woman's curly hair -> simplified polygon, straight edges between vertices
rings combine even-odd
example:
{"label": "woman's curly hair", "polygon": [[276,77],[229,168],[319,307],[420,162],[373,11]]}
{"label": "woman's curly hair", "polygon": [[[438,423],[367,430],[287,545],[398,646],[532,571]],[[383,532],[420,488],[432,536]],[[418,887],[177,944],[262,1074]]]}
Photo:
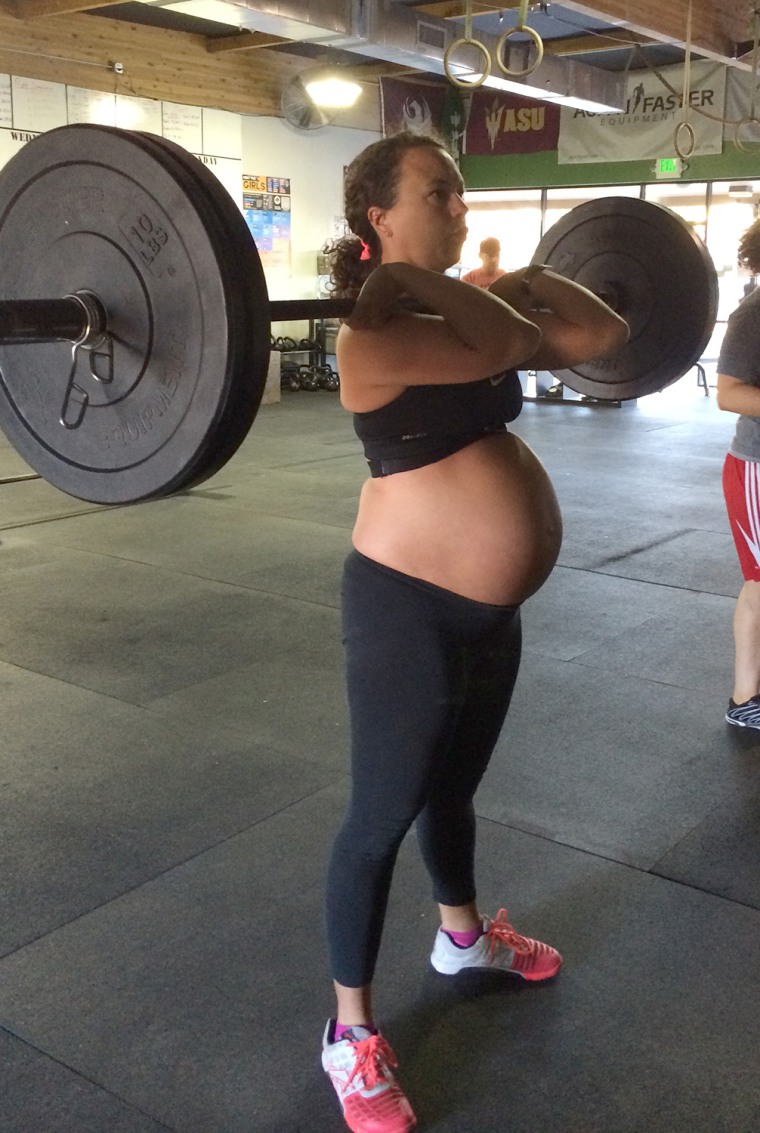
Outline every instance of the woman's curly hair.
{"label": "woman's curly hair", "polygon": [[[381,249],[379,239],[368,218],[369,207],[392,208],[397,199],[400,161],[406,150],[427,146],[448,152],[442,139],[432,134],[420,134],[409,131],[402,131],[367,146],[351,163],[346,170],[344,186],[344,208],[346,220],[352,234],[325,245],[322,251],[329,258],[331,269],[330,290],[337,295],[355,298],[369,274],[378,265]],[[367,245],[370,258],[360,259]]]}
{"label": "woman's curly hair", "polygon": [[746,268],[754,275],[760,273],[760,219],[754,222],[744,233],[740,240],[738,248],[738,261],[739,265]]}

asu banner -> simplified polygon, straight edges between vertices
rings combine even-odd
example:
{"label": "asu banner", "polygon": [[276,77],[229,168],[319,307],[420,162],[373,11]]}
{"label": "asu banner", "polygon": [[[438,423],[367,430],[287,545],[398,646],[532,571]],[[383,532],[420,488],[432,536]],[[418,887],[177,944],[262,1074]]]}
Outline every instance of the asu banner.
{"label": "asu banner", "polygon": [[556,150],[560,124],[560,114],[557,106],[536,100],[483,88],[469,93],[447,83],[436,84],[415,82],[384,77],[380,79],[383,131],[386,136],[404,129],[427,133],[434,130],[450,141],[452,150],[471,155],[491,155],[520,154]]}
{"label": "asu banner", "polygon": [[557,106],[546,102],[483,88],[472,93],[463,147],[463,152],[469,155],[493,155],[522,154],[553,150],[557,148],[560,123],[560,112]]}
{"label": "asu banner", "polygon": [[[558,151],[558,164],[597,162],[621,162],[652,159],[675,152],[675,129],[684,116],[680,105],[683,86],[683,66],[661,68],[666,85],[654,73],[638,71],[628,75],[626,106],[621,113],[600,114],[564,107],[561,111]],[[723,65],[704,62],[691,65],[689,122],[695,133],[694,155],[717,154],[722,153],[726,79],[726,69]],[[687,132],[682,130],[680,140],[683,148],[690,148]]]}

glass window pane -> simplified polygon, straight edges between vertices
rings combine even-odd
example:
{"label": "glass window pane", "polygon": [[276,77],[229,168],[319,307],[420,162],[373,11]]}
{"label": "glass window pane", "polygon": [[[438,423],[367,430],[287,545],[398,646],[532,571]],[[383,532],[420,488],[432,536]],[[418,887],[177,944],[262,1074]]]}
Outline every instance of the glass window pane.
{"label": "glass window pane", "polygon": [[743,298],[745,291],[753,286],[754,281],[746,269],[740,269],[737,263],[738,244],[743,233],[757,218],[757,203],[760,199],[760,181],[714,182],[712,193],[707,234],[707,244],[718,274],[720,299],[719,303],[718,320],[723,322]]}
{"label": "glass window pane", "polygon": [[581,203],[613,196],[628,197],[640,197],[640,185],[610,186],[560,188],[548,189],[547,194],[547,202],[544,231],[546,231],[559,221],[565,214]]}
{"label": "glass window pane", "polygon": [[656,182],[645,187],[645,199],[672,209],[688,223],[702,240],[706,240],[707,210],[706,202],[707,196],[707,183],[682,183]]}
{"label": "glass window pane", "polygon": [[536,189],[474,191],[465,193],[464,199],[470,210],[466,219],[468,234],[461,256],[461,271],[466,271],[482,266],[478,255],[480,242],[487,237],[496,237],[501,243],[500,267],[508,271],[517,269],[529,263],[540,238],[541,212],[541,190]]}

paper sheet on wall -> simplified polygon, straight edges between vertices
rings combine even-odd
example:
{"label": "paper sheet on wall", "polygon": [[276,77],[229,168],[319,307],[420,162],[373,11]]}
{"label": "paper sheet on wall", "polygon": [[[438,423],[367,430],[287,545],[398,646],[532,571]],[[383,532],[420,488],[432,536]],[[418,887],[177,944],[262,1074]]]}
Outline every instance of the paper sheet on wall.
{"label": "paper sheet on wall", "polygon": [[22,131],[4,128],[0,128],[0,169],[17,153],[23,148],[27,141],[31,140],[36,135]]}
{"label": "paper sheet on wall", "polygon": [[162,114],[161,103],[155,100],[133,96],[116,95],[116,124],[119,128],[144,131],[162,136]]}
{"label": "paper sheet on wall", "polygon": [[12,115],[11,80],[9,75],[4,74],[0,74],[0,127],[13,127]]}
{"label": "paper sheet on wall", "polygon": [[12,79],[13,125],[16,129],[37,132],[43,132],[67,124],[66,88],[62,84],[22,77],[13,75]]}
{"label": "paper sheet on wall", "polygon": [[115,95],[102,92],[98,92],[86,89],[68,86],[66,92],[69,124],[84,123],[91,123],[109,126],[115,125]]}
{"label": "paper sheet on wall", "polygon": [[242,194],[241,190],[242,160],[229,158],[221,158],[206,154],[195,154],[194,156],[208,168],[218,179],[230,194],[238,208],[242,209]]}
{"label": "paper sheet on wall", "polygon": [[162,132],[164,137],[182,146],[193,153],[203,152],[203,140],[202,111],[200,107],[162,102]]}

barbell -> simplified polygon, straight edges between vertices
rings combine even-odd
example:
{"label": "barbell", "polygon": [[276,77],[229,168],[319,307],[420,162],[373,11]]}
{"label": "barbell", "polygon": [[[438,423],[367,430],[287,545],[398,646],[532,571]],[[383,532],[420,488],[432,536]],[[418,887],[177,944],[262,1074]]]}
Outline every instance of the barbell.
{"label": "barbell", "polygon": [[[268,371],[271,321],[347,317],[354,303],[346,299],[270,301],[258,252],[240,210],[217,178],[186,150],[156,135],[85,124],[58,128],[36,137],[7,163],[0,175],[0,425],[26,462],[47,481],[73,496],[103,504],[136,502],[188,489],[211,476],[230,459],[250,430],[262,398]],[[717,275],[703,243],[674,212],[639,200],[611,197],[581,205],[564,216],[541,240],[533,258],[604,296],[632,327],[629,343],[614,355],[555,374],[568,387],[598,398],[620,400],[663,389],[697,362],[712,332],[717,306]]]}

